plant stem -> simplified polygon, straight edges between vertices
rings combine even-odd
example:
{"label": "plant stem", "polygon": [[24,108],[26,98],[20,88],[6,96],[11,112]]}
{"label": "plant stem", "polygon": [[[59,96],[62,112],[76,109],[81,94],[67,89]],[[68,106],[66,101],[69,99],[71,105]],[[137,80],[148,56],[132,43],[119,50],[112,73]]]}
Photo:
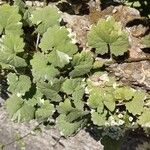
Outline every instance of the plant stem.
{"label": "plant stem", "polygon": [[36,43],[36,52],[38,50],[38,46],[40,38],[40,34],[38,32]]}

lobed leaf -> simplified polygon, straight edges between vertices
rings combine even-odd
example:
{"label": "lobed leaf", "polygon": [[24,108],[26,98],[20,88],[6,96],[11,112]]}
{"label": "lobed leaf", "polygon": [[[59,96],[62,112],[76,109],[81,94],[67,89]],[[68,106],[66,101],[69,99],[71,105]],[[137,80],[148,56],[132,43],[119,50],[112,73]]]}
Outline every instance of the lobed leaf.
{"label": "lobed leaf", "polygon": [[9,113],[9,114],[13,121],[21,122],[28,121],[29,121],[34,118],[35,108],[29,105],[21,98],[15,95],[12,95],[6,102],[6,106],[7,110]]}
{"label": "lobed leaf", "polygon": [[74,67],[74,69],[68,74],[72,77],[78,77],[83,75],[89,73],[92,68],[93,62],[93,58],[91,53],[83,51],[84,52],[78,53],[75,55],[74,55],[73,59],[72,64]]}
{"label": "lobed leaf", "polygon": [[41,44],[40,42],[39,46],[43,52],[48,53],[49,51],[56,50],[60,52],[58,53],[62,52],[63,56],[64,58],[64,54],[66,54],[65,57],[67,56],[67,60],[70,56],[71,58],[77,51],[77,47],[72,42],[71,44],[71,40],[68,35],[69,35],[69,33],[66,28],[62,27],[60,28],[59,26],[56,26],[48,28],[47,32],[45,32],[42,39],[41,40]]}
{"label": "lobed leaf", "polygon": [[126,33],[121,30],[121,26],[120,23],[114,21],[116,20],[112,17],[107,18],[109,19],[104,20],[104,19],[99,21],[95,27],[94,25],[91,29],[91,30],[88,35],[88,43],[92,48],[96,48],[96,53],[104,55],[102,54],[108,53],[109,49],[109,45],[110,47],[110,52],[116,56],[123,55],[128,49],[129,44],[128,39],[128,37]]}
{"label": "lobed leaf", "polygon": [[29,77],[24,75],[17,76],[17,75],[13,73],[9,73],[7,76],[8,86],[9,84],[8,91],[14,94],[16,94],[20,96],[25,95],[26,92],[29,91],[29,90],[31,86],[31,81]]}
{"label": "lobed leaf", "polygon": [[142,126],[148,128],[150,127],[150,116],[149,118],[150,114],[150,110],[149,109],[145,109],[142,114],[139,118],[138,123]]}
{"label": "lobed leaf", "polygon": [[131,113],[134,115],[141,115],[141,113],[142,113],[144,108],[144,104],[145,94],[142,92],[136,92],[133,99],[130,101],[126,103],[126,109]]}
{"label": "lobed leaf", "polygon": [[57,105],[57,109],[58,113],[62,114],[66,114],[72,110],[73,109],[75,109],[71,106],[71,102],[70,99],[65,99],[65,101],[64,102],[60,102],[59,105],[58,107]]}
{"label": "lobed leaf", "polygon": [[66,115],[62,114],[58,116],[56,120],[56,125],[57,127],[60,131],[62,135],[66,137],[69,136],[70,136],[75,133],[84,126],[85,122],[85,120],[81,120],[76,122],[71,123],[66,121]]}
{"label": "lobed leaf", "polygon": [[52,116],[55,111],[54,105],[52,104],[50,104],[49,100],[45,100],[47,101],[44,101],[44,105],[43,103],[42,106],[36,110],[35,115],[36,118],[42,120],[44,120],[52,117]]}
{"label": "lobed leaf", "polygon": [[34,54],[33,58],[30,62],[32,67],[32,75],[34,76],[34,80],[36,81],[45,80],[50,80],[57,76],[59,73],[59,71],[55,68],[54,67],[54,66],[48,64],[48,61],[47,56],[42,53],[38,52]]}
{"label": "lobed leaf", "polygon": [[17,33],[17,35],[21,35],[22,33],[22,23],[20,22],[21,20],[21,16],[18,12],[19,10],[17,6],[11,6],[7,4],[3,4],[5,5],[0,6],[0,15],[1,13],[0,18],[0,34],[5,33],[3,34],[8,34],[12,33],[16,35]]}
{"label": "lobed leaf", "polygon": [[44,34],[50,26],[51,27],[57,25],[59,25],[59,21],[60,15],[58,12],[57,8],[48,6],[47,6],[43,8],[38,8],[38,9],[32,12],[31,18],[30,18],[33,24],[37,25],[37,27],[36,31],[41,34]]}
{"label": "lobed leaf", "polygon": [[54,89],[50,87],[52,86],[48,83],[43,83],[45,82],[41,83],[40,82],[38,83],[37,84],[37,88],[45,97],[46,95],[46,98],[51,100],[52,101],[56,102],[60,102],[62,99],[60,95],[57,93],[60,92]]}
{"label": "lobed leaf", "polygon": [[24,43],[22,38],[18,35],[8,34],[2,37],[2,41],[0,43],[0,56],[2,56],[4,57],[0,57],[0,64],[12,65],[10,66],[14,67],[26,67],[27,65],[27,64],[24,59],[17,55],[24,51],[24,49],[25,43]]}
{"label": "lobed leaf", "polygon": [[93,124],[100,126],[105,126],[106,121],[107,121],[105,116],[104,115],[94,111],[92,112],[91,113],[91,119],[93,122]]}
{"label": "lobed leaf", "polygon": [[79,85],[81,84],[81,79],[77,79],[79,78],[75,79],[66,79],[64,83],[62,84],[62,88],[63,92],[67,93],[68,94],[73,94],[73,93],[78,86]]}

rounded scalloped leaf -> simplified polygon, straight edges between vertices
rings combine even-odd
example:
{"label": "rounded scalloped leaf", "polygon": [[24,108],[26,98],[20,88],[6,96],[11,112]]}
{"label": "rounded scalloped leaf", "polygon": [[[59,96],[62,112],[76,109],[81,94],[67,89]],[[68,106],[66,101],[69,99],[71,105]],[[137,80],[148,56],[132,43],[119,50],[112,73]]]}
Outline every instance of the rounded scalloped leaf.
{"label": "rounded scalloped leaf", "polygon": [[69,63],[72,58],[70,57],[69,56],[69,55],[57,50],[53,50],[53,51],[49,53],[48,58],[50,63],[51,63],[56,67],[62,68],[67,64]]}
{"label": "rounded scalloped leaf", "polygon": [[99,90],[101,89],[97,89],[95,88],[94,90],[94,88],[90,91],[90,95],[89,98],[87,102],[89,107],[94,108],[94,109],[100,107],[100,105],[102,109],[100,110],[103,110],[104,106],[103,101],[103,97]]}
{"label": "rounded scalloped leaf", "polygon": [[69,136],[70,136],[75,133],[81,128],[83,123],[85,122],[83,121],[82,120],[77,122],[71,123],[66,121],[66,115],[62,114],[58,116],[56,120],[56,125],[57,127],[60,131],[62,135],[66,137]]}
{"label": "rounded scalloped leaf", "polygon": [[24,102],[22,98],[15,96],[17,95],[14,95],[10,96],[7,100],[5,104],[6,104],[6,107],[8,112],[11,118],[15,113],[16,113],[18,109],[20,109]]}
{"label": "rounded scalloped leaf", "polygon": [[[92,48],[96,48],[96,53],[99,54],[103,54],[108,53],[109,47],[110,46],[110,52],[116,56],[122,55],[127,51],[129,46],[128,37],[126,33],[122,31],[120,23],[114,21],[116,20],[112,17],[110,17],[105,20],[103,19],[98,22],[97,25],[93,26],[91,29],[91,30],[88,35],[88,43]],[[108,45],[109,43],[109,46]]]}
{"label": "rounded scalloped leaf", "polygon": [[123,87],[117,87],[114,92],[113,94],[115,99],[118,100],[123,100],[127,101],[131,100],[134,96],[135,94],[135,90],[134,90],[130,87],[127,86]]}
{"label": "rounded scalloped leaf", "polygon": [[56,50],[68,55],[71,57],[77,52],[77,46],[75,44],[71,43],[71,40],[68,35],[69,35],[69,33],[67,29],[63,27],[55,26],[53,27],[48,28],[47,32],[45,32],[42,39],[41,40],[41,44],[40,42],[39,46],[43,52],[48,53],[49,51]]}
{"label": "rounded scalloped leaf", "polygon": [[150,126],[150,109],[145,109],[147,110],[144,110],[142,114],[138,119],[138,125],[139,123],[142,127],[146,127],[149,128]]}
{"label": "rounded scalloped leaf", "polygon": [[38,10],[33,11],[30,20],[31,18],[32,23],[37,25],[37,27],[36,31],[41,34],[45,33],[49,27],[51,27],[55,25],[59,25],[60,14],[58,13],[58,9],[55,7],[45,6],[47,7],[41,8],[36,9]]}
{"label": "rounded scalloped leaf", "polygon": [[68,74],[72,77],[78,77],[86,74],[89,73],[92,68],[94,60],[93,62],[93,59],[92,54],[90,52],[86,52],[84,51],[80,53],[78,53],[75,55],[74,55],[73,59],[72,64],[74,67],[74,69]]}
{"label": "rounded scalloped leaf", "polygon": [[2,42],[1,49],[2,47],[1,51],[12,54],[16,54],[24,51],[24,48],[25,44],[23,40],[23,38],[22,38],[18,35],[9,33],[9,34],[3,36],[2,38]]}
{"label": "rounded scalloped leaf", "polygon": [[64,83],[62,84],[62,88],[63,92],[65,92],[67,94],[73,94],[77,87],[81,84],[82,84],[82,79],[77,79],[79,78],[75,79],[66,79]]}
{"label": "rounded scalloped leaf", "polygon": [[36,82],[40,80],[50,80],[52,79],[59,74],[59,71],[51,65],[48,65],[48,61],[47,56],[42,53],[38,52],[39,53],[35,53],[32,60],[30,61],[32,68],[32,73],[34,77],[34,81],[36,81]]}
{"label": "rounded scalloped leaf", "polygon": [[9,84],[8,91],[9,91],[14,94],[16,94],[20,96],[23,95],[28,91],[29,91],[29,90],[31,86],[31,81],[29,77],[24,75],[17,76],[17,75],[13,73],[9,73],[7,76],[8,86]]}
{"label": "rounded scalloped leaf", "polygon": [[141,92],[135,92],[135,94],[132,100],[126,103],[125,106],[126,104],[126,109],[131,113],[134,115],[141,115],[141,113],[142,113],[144,109],[144,105],[145,93]]}
{"label": "rounded scalloped leaf", "polygon": [[116,107],[114,98],[112,94],[105,94],[103,98],[104,105],[112,112],[115,110],[115,106]]}
{"label": "rounded scalloped leaf", "polygon": [[13,121],[22,122],[29,121],[34,118],[35,109],[34,107],[29,105],[21,98],[15,95],[12,95],[6,102],[6,107],[8,112],[10,116]]}
{"label": "rounded scalloped leaf", "polygon": [[107,120],[106,121],[106,116],[104,116],[104,115],[94,111],[91,113],[91,119],[93,122],[93,124],[100,126],[105,126],[105,124]]}
{"label": "rounded scalloped leaf", "polygon": [[42,120],[46,119],[51,118],[53,114],[55,111],[54,105],[52,104],[50,104],[49,100],[45,100],[47,101],[44,101],[44,105],[43,103],[42,106],[36,110],[35,115],[36,118]]}
{"label": "rounded scalloped leaf", "polygon": [[22,33],[22,23],[20,22],[21,20],[21,15],[17,12],[19,12],[19,10],[17,6],[11,6],[7,4],[3,4],[5,5],[0,6],[0,35],[3,31],[5,34],[9,34],[12,33],[16,35],[16,34],[21,35]]}
{"label": "rounded scalloped leaf", "polygon": [[19,56],[17,56],[17,54],[23,52],[24,50],[25,43],[24,43],[22,38],[19,35],[15,34],[17,35],[11,34],[7,34],[2,37],[2,40],[0,44],[0,56],[4,56],[2,57],[0,57],[0,64],[2,63],[8,65],[10,65],[14,67],[23,67],[27,66],[27,64],[24,59]]}
{"label": "rounded scalloped leaf", "polygon": [[60,95],[58,93],[60,92],[53,88],[54,87],[50,84],[52,83],[41,82],[38,82],[37,85],[37,89],[48,99],[49,99],[54,102],[58,102],[62,101],[62,99]]}
{"label": "rounded scalloped leaf", "polygon": [[71,105],[71,100],[70,99],[66,99],[64,102],[60,102],[59,105],[58,107],[57,105],[57,109],[58,113],[62,114],[66,114],[72,110],[73,109],[74,109]]}

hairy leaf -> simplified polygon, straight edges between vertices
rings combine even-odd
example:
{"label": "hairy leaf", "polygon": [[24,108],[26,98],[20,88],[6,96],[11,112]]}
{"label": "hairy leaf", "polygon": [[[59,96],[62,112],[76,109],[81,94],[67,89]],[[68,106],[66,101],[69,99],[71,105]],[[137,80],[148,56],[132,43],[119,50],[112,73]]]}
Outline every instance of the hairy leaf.
{"label": "hairy leaf", "polygon": [[57,127],[60,131],[62,135],[66,136],[70,136],[75,133],[81,128],[82,128],[82,127],[85,123],[85,121],[83,120],[78,121],[78,122],[71,123],[66,121],[66,115],[62,114],[61,115],[57,117],[56,122],[57,120],[56,125]]}
{"label": "hairy leaf", "polygon": [[12,119],[13,121],[22,122],[27,122],[33,119],[34,119],[35,109],[35,108],[31,106],[26,103],[24,103],[22,107],[13,115]]}
{"label": "hairy leaf", "polygon": [[45,82],[41,83],[37,83],[37,88],[45,97],[46,95],[46,98],[51,100],[52,101],[56,102],[60,102],[62,99],[60,95],[59,96],[58,91],[54,91],[56,90],[52,88],[51,90],[51,85],[48,83],[43,83]]}
{"label": "hairy leaf", "polygon": [[48,64],[48,61],[47,56],[42,53],[38,52],[39,53],[35,53],[32,60],[30,62],[32,66],[32,73],[34,77],[35,82],[36,81],[43,80],[50,80],[57,76],[59,73],[59,71],[55,68],[54,67],[54,66]]}
{"label": "hairy leaf", "polygon": [[84,105],[83,98],[85,91],[85,84],[84,84],[77,86],[75,89],[75,90],[72,95],[73,102],[76,108],[83,110]]}
{"label": "hairy leaf", "polygon": [[45,32],[42,39],[41,40],[41,44],[40,42],[39,46],[42,50],[42,51],[47,53],[50,49],[50,51],[55,50],[59,51],[59,53],[62,52],[61,55],[62,53],[67,54],[64,56],[67,56],[67,60],[66,61],[68,60],[68,57],[73,57],[71,56],[77,52],[77,48],[76,45],[72,44],[71,41],[71,40],[68,35],[69,35],[69,33],[66,28],[62,27],[60,28],[59,26],[56,26],[48,28],[47,32]]}
{"label": "hairy leaf", "polygon": [[31,86],[31,81],[29,77],[24,75],[17,76],[16,74],[10,73],[7,75],[7,80],[9,85],[8,90],[9,91],[12,93],[16,94],[20,96],[23,95],[28,91],[29,91],[29,90]]}
{"label": "hairy leaf", "polygon": [[18,10],[19,12],[18,7],[14,6],[11,6],[6,4],[1,6],[0,7],[0,15],[1,13],[0,18],[0,35],[3,31],[3,33],[8,34],[12,33],[16,35],[16,34],[21,35],[22,33],[22,28],[21,30],[22,25],[21,21],[20,23],[21,17],[18,12]]}
{"label": "hairy leaf", "polygon": [[18,6],[19,10],[23,16],[23,13],[27,12],[26,11],[26,5],[24,1],[22,0],[14,0],[14,5]]}
{"label": "hairy leaf", "polygon": [[67,93],[68,94],[73,94],[73,93],[77,87],[77,86],[81,84],[81,79],[65,79],[67,80],[63,83],[62,88],[63,92]]}
{"label": "hairy leaf", "polygon": [[85,111],[81,110],[74,108],[76,109],[72,109],[66,116],[66,121],[71,123],[72,122],[79,120],[81,120],[84,116],[88,114],[88,111]]}
{"label": "hairy leaf", "polygon": [[88,104],[91,108],[96,109],[94,108],[101,107],[102,109],[100,110],[103,110],[104,105],[103,102],[103,96],[100,92],[99,90],[101,89],[99,89],[94,88],[90,91],[90,95],[88,100]]}
{"label": "hairy leaf", "polygon": [[49,27],[56,26],[54,25],[59,25],[59,20],[60,16],[57,9],[54,7],[47,6],[43,8],[40,8],[32,12],[32,14],[31,19],[32,23],[37,25],[37,27],[36,31],[41,34],[45,33]]}
{"label": "hairy leaf", "polygon": [[150,126],[150,110],[149,109],[145,109],[142,114],[139,118],[138,122],[141,126],[149,128]]}
{"label": "hairy leaf", "polygon": [[111,53],[115,55],[115,56],[122,55],[128,50],[129,43],[128,41],[128,37],[125,32],[121,31],[121,27],[120,23],[115,22],[115,19],[113,17],[109,17],[107,20],[103,20],[105,19],[99,21],[95,27],[94,25],[89,33],[88,38],[88,43],[90,47],[96,48],[96,53],[104,55],[102,54],[108,53],[109,48],[108,45],[110,46]]}
{"label": "hairy leaf", "polygon": [[27,104],[23,99],[16,96],[17,95],[12,95],[6,102],[6,106],[8,113],[9,111],[10,116],[14,122],[15,121],[20,122],[29,121],[34,118],[35,108]]}
{"label": "hairy leaf", "polygon": [[65,99],[65,101],[64,102],[60,102],[58,107],[57,108],[58,113],[62,114],[66,114],[72,110],[73,109],[74,109],[71,105],[70,99]]}
{"label": "hairy leaf", "polygon": [[6,103],[6,107],[8,112],[11,118],[17,111],[17,110],[21,108],[24,102],[22,98],[15,96],[17,95],[12,95],[11,97],[7,99]]}
{"label": "hairy leaf", "polygon": [[112,94],[105,94],[103,97],[104,104],[110,111],[114,111],[115,107],[115,102],[114,98]]}
{"label": "hairy leaf", "polygon": [[57,50],[53,50],[48,56],[49,62],[52,63],[55,67],[59,67],[62,68],[67,64],[70,62],[71,57],[69,57],[69,55],[64,53],[64,52],[59,51]]}
{"label": "hairy leaf", "polygon": [[91,113],[91,119],[93,122],[93,124],[100,126],[105,126],[106,121],[106,117],[104,115],[94,111],[92,112]]}
{"label": "hairy leaf", "polygon": [[75,55],[74,56],[72,64],[73,64],[74,68],[70,73],[69,75],[72,77],[78,77],[88,73],[88,71],[89,73],[92,67],[93,63],[93,61],[92,54],[88,52],[82,52],[80,53],[79,53]]}
{"label": "hairy leaf", "polygon": [[136,92],[133,99],[129,102],[126,103],[126,109],[131,113],[134,115],[140,115],[142,113],[144,104],[145,94],[142,92]]}
{"label": "hairy leaf", "polygon": [[117,87],[114,92],[113,94],[115,99],[118,100],[124,100],[128,101],[132,99],[134,97],[135,93],[135,91],[131,88],[127,86],[123,87]]}
{"label": "hairy leaf", "polygon": [[55,111],[54,105],[53,104],[49,104],[51,103],[47,100],[45,101],[44,102],[44,103],[41,107],[36,110],[35,115],[36,118],[41,120],[48,119],[46,118],[52,117],[52,116]]}
{"label": "hairy leaf", "polygon": [[2,37],[2,41],[0,43],[0,56],[2,56],[4,57],[0,57],[0,65],[1,63],[3,64],[10,65],[14,67],[25,67],[27,65],[24,59],[18,56],[17,54],[18,54],[24,51],[24,45],[25,45],[22,38],[18,35],[8,34]]}

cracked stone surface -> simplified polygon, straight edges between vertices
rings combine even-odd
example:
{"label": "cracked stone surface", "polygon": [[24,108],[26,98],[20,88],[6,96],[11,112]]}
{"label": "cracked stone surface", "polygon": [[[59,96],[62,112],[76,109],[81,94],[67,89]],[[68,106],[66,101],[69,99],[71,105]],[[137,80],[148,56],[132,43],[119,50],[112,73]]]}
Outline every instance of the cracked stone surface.
{"label": "cracked stone surface", "polygon": [[[95,140],[90,136],[88,132],[82,130],[76,135],[72,137],[67,138],[67,139],[63,138],[62,139],[58,130],[54,128],[47,130],[43,128],[45,127],[41,127],[42,131],[43,132],[36,132],[38,131],[33,132],[33,130],[38,124],[37,122],[33,121],[29,123],[15,123],[11,121],[8,117],[8,115],[3,107],[1,107],[0,110],[0,144],[4,145],[12,142],[12,143],[4,147],[4,150],[23,150],[21,149],[28,150],[103,150],[103,146],[100,142]],[[19,137],[25,137],[22,139],[17,141],[17,139],[21,138]],[[16,141],[17,142],[14,142],[12,141]]]}

